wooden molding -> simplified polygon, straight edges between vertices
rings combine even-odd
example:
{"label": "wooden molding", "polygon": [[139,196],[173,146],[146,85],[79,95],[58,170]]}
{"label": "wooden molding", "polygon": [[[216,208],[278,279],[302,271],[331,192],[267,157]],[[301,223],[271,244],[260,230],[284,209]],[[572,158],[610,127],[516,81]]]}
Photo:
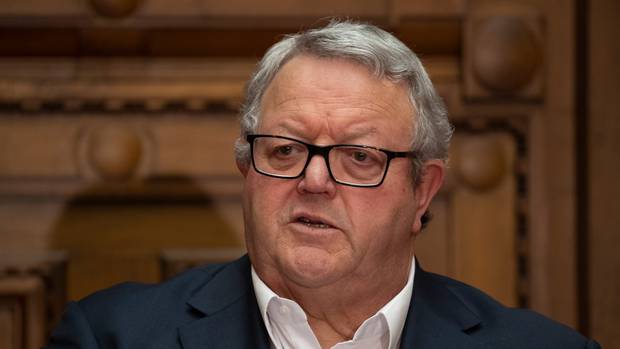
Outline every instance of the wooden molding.
{"label": "wooden molding", "polygon": [[[23,348],[39,348],[44,344],[45,338],[49,335],[60,319],[66,302],[66,271],[67,255],[62,252],[41,252],[37,253],[20,251],[22,252],[4,253],[0,258],[0,296],[12,299],[20,310],[14,309],[16,316],[23,317],[22,322],[15,329],[25,341]],[[19,321],[16,317],[15,321]]]}

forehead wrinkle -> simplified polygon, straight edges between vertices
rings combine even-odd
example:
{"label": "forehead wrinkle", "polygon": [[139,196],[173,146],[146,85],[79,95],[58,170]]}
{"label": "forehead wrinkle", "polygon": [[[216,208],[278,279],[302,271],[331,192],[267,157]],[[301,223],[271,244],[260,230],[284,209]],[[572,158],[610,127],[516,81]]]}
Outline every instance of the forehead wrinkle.
{"label": "forehead wrinkle", "polygon": [[[268,109],[275,111],[287,113],[305,110],[305,114],[317,114],[317,116],[345,116],[358,114],[360,111],[370,115],[375,114],[388,116],[399,112],[393,107],[394,103],[379,103],[363,98],[352,98],[349,96],[337,97],[324,97],[317,99],[310,96],[295,96],[267,104]],[[330,109],[320,110],[321,106],[330,107]],[[311,106],[314,108],[308,109],[303,109]]]}
{"label": "forehead wrinkle", "polygon": [[[367,134],[385,133],[391,141],[391,135],[399,133],[403,126],[403,117],[409,120],[414,117],[415,109],[407,93],[407,86],[402,82],[395,82],[385,79],[368,76],[368,72],[358,71],[363,74],[351,73],[351,65],[347,64],[336,69],[331,64],[318,66],[316,60],[306,62],[298,58],[287,62],[267,88],[263,96],[262,121],[269,124],[260,123],[274,131],[278,129],[288,133],[299,129],[298,134],[308,141],[315,140],[323,132],[331,137],[331,141],[345,142],[349,140],[362,139]],[[355,126],[367,123],[371,126],[376,126],[375,132],[369,132]],[[288,119],[300,120],[295,127],[289,127]],[[407,129],[412,128],[412,121],[406,121]],[[323,141],[330,141],[328,137],[323,137]],[[332,61],[340,65],[343,61]]]}
{"label": "forehead wrinkle", "polygon": [[[355,108],[388,115],[399,111],[393,106],[399,105],[398,100],[401,96],[397,92],[390,94],[390,98],[386,100],[380,100],[364,98],[355,95],[365,91],[342,91],[339,85],[331,85],[328,83],[309,83],[316,88],[310,89],[304,89],[304,94],[300,95],[298,90],[299,82],[285,74],[278,74],[267,90],[263,98],[266,107],[270,107],[276,109],[283,106],[292,105],[292,107],[286,107],[282,109],[286,110],[289,109],[293,111],[299,110],[301,105],[306,101],[310,101],[310,105],[342,105],[342,109]],[[366,91],[367,95],[373,96],[386,89],[395,90],[405,87],[402,83],[394,83],[386,79],[375,79],[376,84],[369,89],[373,91]],[[407,97],[407,103],[413,109],[411,103]]]}
{"label": "forehead wrinkle", "polygon": [[[370,122],[360,122],[356,119],[334,128],[329,122],[329,118],[319,129],[309,129],[306,120],[300,116],[292,116],[292,117],[284,119],[274,127],[272,131],[276,135],[292,136],[301,140],[313,142],[320,131],[324,131],[333,136],[332,142],[320,142],[315,144],[321,145],[336,144],[359,144],[359,140],[379,134],[379,129]],[[338,129],[342,129],[342,132],[338,132]]]}
{"label": "forehead wrinkle", "polygon": [[[284,132],[304,140],[310,141],[322,132],[333,136],[338,143],[357,143],[360,139],[378,134],[379,130],[375,122],[377,116],[384,121],[389,120],[390,116],[399,113],[388,104],[370,102],[364,99],[365,104],[352,106],[348,103],[342,104],[337,101],[318,101],[308,98],[314,106],[310,108],[302,102],[306,97],[299,98],[288,98],[288,103],[282,101],[279,108],[268,108],[268,114],[283,116],[278,118],[277,124],[272,124],[274,131]],[[318,123],[308,123],[310,119],[322,120]],[[328,108],[332,104],[342,107]]]}

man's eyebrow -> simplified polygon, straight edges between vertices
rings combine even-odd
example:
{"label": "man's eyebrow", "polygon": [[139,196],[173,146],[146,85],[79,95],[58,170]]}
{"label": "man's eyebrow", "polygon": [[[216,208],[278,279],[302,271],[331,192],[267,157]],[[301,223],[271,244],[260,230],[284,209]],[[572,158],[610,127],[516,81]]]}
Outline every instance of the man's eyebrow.
{"label": "man's eyebrow", "polygon": [[[353,143],[362,138],[374,135],[379,133],[379,129],[375,126],[369,125],[357,126],[354,121],[352,125],[345,127],[345,131],[337,135],[338,143]],[[284,132],[289,133],[293,136],[301,139],[307,137],[307,127],[303,120],[304,119],[296,119],[295,116],[284,120],[274,128],[279,132]]]}
{"label": "man's eyebrow", "polygon": [[303,132],[305,124],[300,120],[296,120],[295,118],[288,118],[277,124],[276,127],[277,130],[280,131],[290,132],[295,135],[303,135]]}
{"label": "man's eyebrow", "polygon": [[373,135],[378,133],[378,129],[373,126],[369,126],[371,127],[353,127],[349,129],[348,128],[345,134],[344,132],[343,137],[342,136],[343,141],[351,141],[362,138],[366,136]]}

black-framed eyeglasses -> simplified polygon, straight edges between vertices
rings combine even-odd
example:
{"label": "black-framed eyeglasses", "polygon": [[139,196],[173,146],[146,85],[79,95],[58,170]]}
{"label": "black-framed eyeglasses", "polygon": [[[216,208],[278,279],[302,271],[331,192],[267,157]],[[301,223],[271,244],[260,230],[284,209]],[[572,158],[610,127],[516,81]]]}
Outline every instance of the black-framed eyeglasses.
{"label": "black-framed eyeglasses", "polygon": [[314,145],[292,138],[283,136],[260,134],[254,134],[245,136],[251,148],[253,168],[259,173],[271,177],[293,179],[302,176],[311,160],[317,154],[324,158],[331,178],[336,182],[345,185],[357,187],[377,187],[383,183],[391,160],[395,158],[408,158],[415,157],[415,152],[398,152],[365,145],[347,144],[337,144],[325,146]]}

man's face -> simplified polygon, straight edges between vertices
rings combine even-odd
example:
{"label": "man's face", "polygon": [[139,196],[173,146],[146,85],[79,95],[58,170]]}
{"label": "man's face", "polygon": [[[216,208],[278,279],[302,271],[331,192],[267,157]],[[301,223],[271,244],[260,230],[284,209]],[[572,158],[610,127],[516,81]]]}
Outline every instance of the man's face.
{"label": "man's face", "polygon": [[[414,192],[410,160],[402,158],[392,159],[383,185],[373,188],[359,188],[337,184],[331,179],[324,158],[315,155],[311,160],[303,176],[296,179],[281,179],[268,177],[260,174],[250,167],[240,167],[245,177],[245,185],[243,197],[247,247],[253,264],[260,276],[269,284],[291,282],[303,287],[322,287],[348,279],[373,277],[377,279],[389,277],[391,268],[398,265],[408,267],[412,253],[412,244],[415,234],[419,229],[419,218],[428,203],[421,204]],[[291,137],[316,145],[345,144],[361,144],[398,151],[407,151],[412,140],[413,128],[412,121],[413,109],[405,86],[376,78],[366,68],[347,60],[318,58],[301,54],[286,63],[269,86],[262,100],[261,119],[257,133]]]}

